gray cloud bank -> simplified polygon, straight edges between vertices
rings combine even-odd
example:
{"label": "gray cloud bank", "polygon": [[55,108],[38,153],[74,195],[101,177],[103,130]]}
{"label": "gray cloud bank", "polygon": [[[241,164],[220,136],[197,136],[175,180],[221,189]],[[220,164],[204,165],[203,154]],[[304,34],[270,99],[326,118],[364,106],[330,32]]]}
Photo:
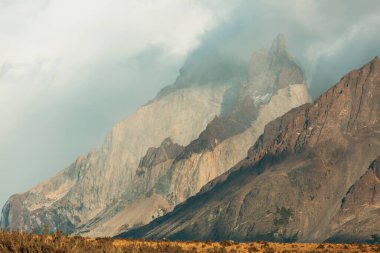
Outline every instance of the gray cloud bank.
{"label": "gray cloud bank", "polygon": [[[240,80],[245,78],[248,61],[252,52],[263,47],[269,47],[272,40],[279,33],[286,34],[288,49],[305,71],[311,93],[314,98],[333,85],[344,73],[363,64],[380,53],[380,1],[374,0],[355,1],[299,0],[276,1],[272,0],[239,0],[227,4],[220,1],[204,1],[200,9],[188,11],[189,5],[169,8],[175,1],[163,1],[163,8],[139,6],[140,16],[124,19],[123,13],[105,12],[103,19],[96,16],[77,21],[81,27],[85,23],[98,22],[96,26],[80,30],[74,36],[84,38],[61,44],[56,41],[51,50],[52,57],[36,57],[26,54],[40,50],[43,54],[46,45],[38,46],[45,41],[31,42],[33,48],[29,51],[14,49],[14,55],[10,55],[5,44],[0,43],[0,54],[8,56],[0,59],[0,112],[4,122],[0,132],[0,205],[13,193],[26,190],[38,182],[50,176],[67,165],[78,155],[86,152],[97,146],[114,123],[130,114],[140,105],[153,98],[160,89],[169,84],[175,82],[178,71],[183,64],[180,77],[176,81],[179,86],[191,82],[200,83],[224,80]],[[175,16],[162,21],[168,28],[156,31],[154,26],[141,25],[142,31],[136,32],[134,26],[150,20],[149,12],[160,11],[168,16]],[[32,36],[24,23],[17,20],[12,27],[8,24],[0,25],[0,32],[5,39],[23,31],[26,37]],[[52,29],[56,30],[70,22],[70,15],[62,15],[54,25],[38,31],[38,37],[48,36]],[[46,11],[53,1],[36,1],[40,4],[28,6],[34,14],[28,16],[28,22],[36,22],[37,13]],[[5,18],[12,1],[0,1],[0,14]],[[76,4],[51,8],[47,15],[58,15],[62,9],[67,11]],[[54,31],[60,39],[71,35]],[[127,32],[122,26],[123,22],[132,24]],[[76,52],[71,45],[82,45]],[[20,43],[19,48],[27,47],[28,43]],[[17,0],[17,4],[24,6],[25,1]],[[93,2],[82,2],[84,8]],[[105,6],[101,5],[94,9],[100,11]],[[110,16],[116,16],[115,20],[107,21]],[[176,21],[184,25],[171,26]],[[62,55],[55,55],[57,51],[63,51]],[[138,47],[143,40],[145,47]],[[217,17],[211,17],[214,9]],[[156,35],[152,37],[144,35],[152,33]],[[210,26],[209,18],[215,21]],[[112,10],[121,8],[117,5]]]}
{"label": "gray cloud bank", "polygon": [[205,34],[202,39],[202,44],[189,55],[182,70],[184,81],[180,80],[180,84],[189,81],[210,82],[244,75],[246,73],[247,63],[252,52],[263,47],[269,48],[272,40],[280,33],[285,34],[289,50],[296,60],[305,71],[311,95],[315,98],[338,81],[341,76],[352,69],[359,67],[380,53],[380,1],[372,0],[360,1],[350,0],[346,1],[340,0],[331,1],[325,0],[316,1],[308,0],[289,0],[283,1],[265,0],[245,1],[236,1],[236,5],[227,20],[221,22],[217,28]]}

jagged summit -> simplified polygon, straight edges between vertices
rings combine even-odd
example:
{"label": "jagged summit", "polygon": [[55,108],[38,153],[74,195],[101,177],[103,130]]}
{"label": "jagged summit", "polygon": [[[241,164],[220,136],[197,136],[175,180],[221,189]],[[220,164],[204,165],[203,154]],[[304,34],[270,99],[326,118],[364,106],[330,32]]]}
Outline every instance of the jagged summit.
{"label": "jagged summit", "polygon": [[286,39],[284,34],[281,33],[273,40],[272,45],[269,51],[271,55],[288,55],[286,43]]}
{"label": "jagged summit", "polygon": [[[246,67],[244,62],[234,58],[225,56],[221,53],[210,48],[204,52],[194,52],[185,63],[181,69],[177,78],[173,84],[164,88],[159,92],[158,97],[164,96],[174,91],[192,86],[203,85],[219,85],[224,83],[228,83],[238,86],[247,81],[249,84],[256,83],[254,89],[258,89],[260,93],[275,93],[278,88],[283,88],[288,82],[300,84],[305,82],[302,71],[294,61],[291,56],[287,51],[285,35],[280,33],[273,41],[269,49],[263,49],[256,52],[252,55],[249,61],[249,68],[248,72],[245,71]],[[264,84],[263,81],[269,81]],[[273,81],[278,82],[273,84]]]}
{"label": "jagged summit", "polygon": [[121,235],[125,237],[165,238],[187,240],[225,240],[230,239],[239,241],[254,240],[319,242],[327,240],[351,242],[368,240],[372,234],[380,234],[379,212],[380,198],[376,190],[379,186],[377,163],[380,151],[380,61],[376,58],[364,66],[345,75],[337,84],[322,95],[313,104],[306,104],[290,111],[266,125],[263,134],[251,148],[246,158],[242,160],[225,173],[208,183],[195,197],[191,198],[166,215],[148,225]]}
{"label": "jagged summit", "polygon": [[248,77],[249,89],[245,92],[254,93],[261,95],[268,94],[273,95],[278,89],[286,87],[288,83],[305,83],[305,79],[302,70],[295,62],[292,57],[288,54],[285,41],[285,36],[280,33],[274,40],[270,49],[268,50],[264,49],[254,53],[251,57],[249,68],[249,73]]}

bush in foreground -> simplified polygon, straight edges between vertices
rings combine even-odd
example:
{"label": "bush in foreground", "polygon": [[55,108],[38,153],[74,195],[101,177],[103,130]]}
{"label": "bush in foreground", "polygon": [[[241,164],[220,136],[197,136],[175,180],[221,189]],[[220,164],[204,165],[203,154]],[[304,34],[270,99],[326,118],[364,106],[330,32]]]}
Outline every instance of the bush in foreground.
{"label": "bush in foreground", "polygon": [[312,244],[290,243],[271,243],[265,242],[237,243],[232,241],[218,242],[213,242],[209,241],[203,242],[185,242],[130,240],[115,240],[111,238],[87,238],[76,236],[63,236],[58,232],[51,234],[37,235],[30,233],[25,233],[8,231],[4,232],[0,232],[0,253],[16,252],[17,253],[79,253],[86,252],[93,253],[162,253],[240,253],[263,252],[270,253],[279,252],[283,253],[298,252],[318,253],[325,252],[380,252],[380,245],[356,244]]}

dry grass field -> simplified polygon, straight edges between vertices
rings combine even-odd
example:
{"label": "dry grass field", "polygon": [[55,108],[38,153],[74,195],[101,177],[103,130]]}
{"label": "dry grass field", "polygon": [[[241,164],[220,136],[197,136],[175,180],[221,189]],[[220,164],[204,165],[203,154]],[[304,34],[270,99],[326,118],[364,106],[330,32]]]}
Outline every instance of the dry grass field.
{"label": "dry grass field", "polygon": [[85,252],[109,252],[114,253],[118,252],[139,253],[200,253],[229,253],[262,252],[268,253],[275,252],[287,253],[294,252],[308,252],[312,253],[323,252],[345,253],[356,252],[380,252],[380,245],[364,244],[314,244],[292,243],[268,243],[264,242],[244,243],[235,243],[231,241],[223,242],[180,242],[158,241],[128,240],[114,240],[110,238],[94,238],[72,237],[62,236],[58,233],[50,235],[35,235],[26,233],[10,232],[0,232],[0,252],[44,253]]}

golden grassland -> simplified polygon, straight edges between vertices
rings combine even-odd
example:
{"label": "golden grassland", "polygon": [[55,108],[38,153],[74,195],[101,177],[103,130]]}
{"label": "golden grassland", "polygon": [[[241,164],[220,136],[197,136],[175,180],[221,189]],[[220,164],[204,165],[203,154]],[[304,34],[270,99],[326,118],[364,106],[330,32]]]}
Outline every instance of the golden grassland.
{"label": "golden grassland", "polygon": [[270,243],[266,242],[236,243],[231,241],[219,242],[213,242],[209,241],[203,242],[185,242],[130,240],[115,239],[107,238],[88,238],[73,236],[63,236],[59,233],[55,233],[50,235],[36,235],[29,233],[9,232],[0,232],[0,252],[44,253],[87,252],[95,253],[100,252],[122,253],[126,252],[131,253],[226,253],[245,253],[258,252],[271,253],[278,252],[282,253],[299,252],[319,253],[326,252],[342,253],[365,252],[380,252],[380,245],[364,244],[333,244],[327,243],[321,244],[287,243]]}

